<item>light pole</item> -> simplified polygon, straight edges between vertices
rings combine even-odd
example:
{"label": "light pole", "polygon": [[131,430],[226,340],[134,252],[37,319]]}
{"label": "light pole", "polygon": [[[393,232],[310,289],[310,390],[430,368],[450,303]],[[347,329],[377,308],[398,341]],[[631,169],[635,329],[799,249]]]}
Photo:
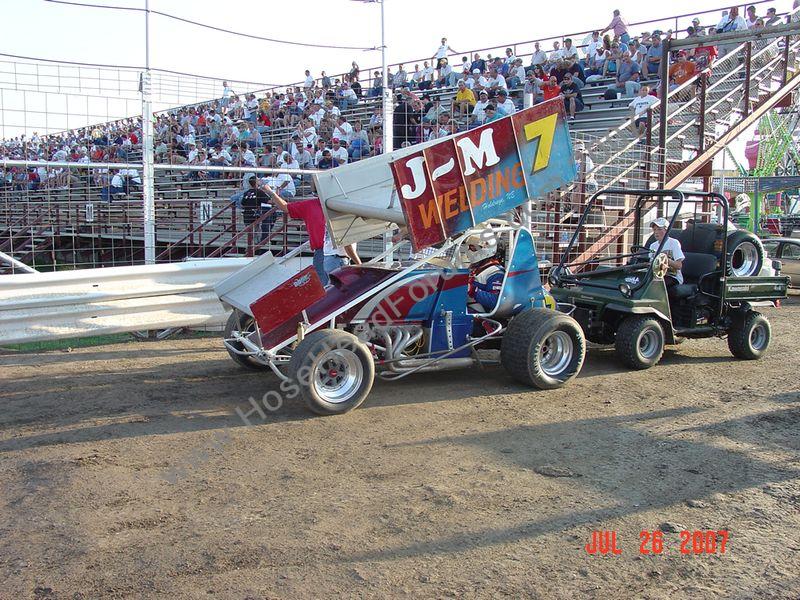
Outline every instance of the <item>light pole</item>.
{"label": "light pole", "polygon": [[143,205],[144,248],[145,264],[155,264],[156,248],[154,198],[153,165],[154,157],[153,129],[150,90],[151,82],[149,36],[149,0],[145,0],[145,50],[146,54],[145,69],[141,82],[142,116],[143,174],[142,173]]}
{"label": "light pole", "polygon": [[388,71],[386,59],[385,26],[385,6],[386,0],[379,0],[381,5],[381,42],[382,64],[382,73],[383,127],[383,152],[387,153],[393,150],[393,111],[392,94],[388,80]]}

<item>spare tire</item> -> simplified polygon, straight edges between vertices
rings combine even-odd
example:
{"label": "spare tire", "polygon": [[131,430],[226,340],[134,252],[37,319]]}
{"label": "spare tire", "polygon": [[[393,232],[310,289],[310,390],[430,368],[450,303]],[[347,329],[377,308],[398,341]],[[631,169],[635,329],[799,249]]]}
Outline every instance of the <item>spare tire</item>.
{"label": "spare tire", "polygon": [[748,231],[738,230],[729,235],[727,239],[727,249],[726,266],[728,275],[736,277],[748,277],[758,275],[761,270],[763,264],[765,253],[762,243],[756,235]]}

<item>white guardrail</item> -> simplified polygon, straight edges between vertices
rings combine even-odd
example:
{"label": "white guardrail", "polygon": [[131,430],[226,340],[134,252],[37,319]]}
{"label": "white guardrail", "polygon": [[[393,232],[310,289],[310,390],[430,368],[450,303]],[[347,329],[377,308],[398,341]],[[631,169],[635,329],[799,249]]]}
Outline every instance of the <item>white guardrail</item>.
{"label": "white guardrail", "polygon": [[218,325],[225,324],[228,314],[214,291],[214,284],[248,264],[252,258],[221,258],[159,265],[115,267],[44,273],[17,274],[0,276],[0,343],[5,344],[83,337],[133,331]]}

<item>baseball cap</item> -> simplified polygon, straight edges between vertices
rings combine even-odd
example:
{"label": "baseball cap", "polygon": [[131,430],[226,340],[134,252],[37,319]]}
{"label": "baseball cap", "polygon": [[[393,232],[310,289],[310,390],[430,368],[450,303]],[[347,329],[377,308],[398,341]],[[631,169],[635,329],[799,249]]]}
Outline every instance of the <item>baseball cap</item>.
{"label": "baseball cap", "polygon": [[498,91],[498,95],[502,95],[507,96],[508,94],[508,93],[505,89],[501,89]]}
{"label": "baseball cap", "polygon": [[331,141],[334,142],[340,142],[340,139],[337,137],[333,137]]}
{"label": "baseball cap", "polygon": [[657,218],[650,223],[650,227],[666,228],[669,226],[669,222],[666,218],[662,217],[658,218]]}
{"label": "baseball cap", "polygon": [[473,69],[472,73],[475,74],[479,74],[481,73],[480,69],[476,69],[478,68],[474,69]]}

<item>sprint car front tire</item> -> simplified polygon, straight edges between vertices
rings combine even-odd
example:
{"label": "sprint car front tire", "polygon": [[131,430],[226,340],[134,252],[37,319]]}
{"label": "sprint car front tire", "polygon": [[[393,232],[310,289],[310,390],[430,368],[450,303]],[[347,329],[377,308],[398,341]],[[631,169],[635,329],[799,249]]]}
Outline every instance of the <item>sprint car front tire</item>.
{"label": "sprint car front tire", "polygon": [[309,409],[316,414],[325,415],[341,414],[357,408],[368,396],[374,381],[375,369],[373,358],[368,348],[355,336],[344,331],[325,329],[309,333],[297,346],[289,363],[288,375],[298,387]]}
{"label": "sprint car front tire", "polygon": [[515,316],[510,323],[501,343],[501,363],[508,373],[519,382],[542,389],[553,389],[563,385],[576,376],[580,371],[584,361],[586,345],[580,325],[572,317],[549,309],[539,308],[530,308]]}

